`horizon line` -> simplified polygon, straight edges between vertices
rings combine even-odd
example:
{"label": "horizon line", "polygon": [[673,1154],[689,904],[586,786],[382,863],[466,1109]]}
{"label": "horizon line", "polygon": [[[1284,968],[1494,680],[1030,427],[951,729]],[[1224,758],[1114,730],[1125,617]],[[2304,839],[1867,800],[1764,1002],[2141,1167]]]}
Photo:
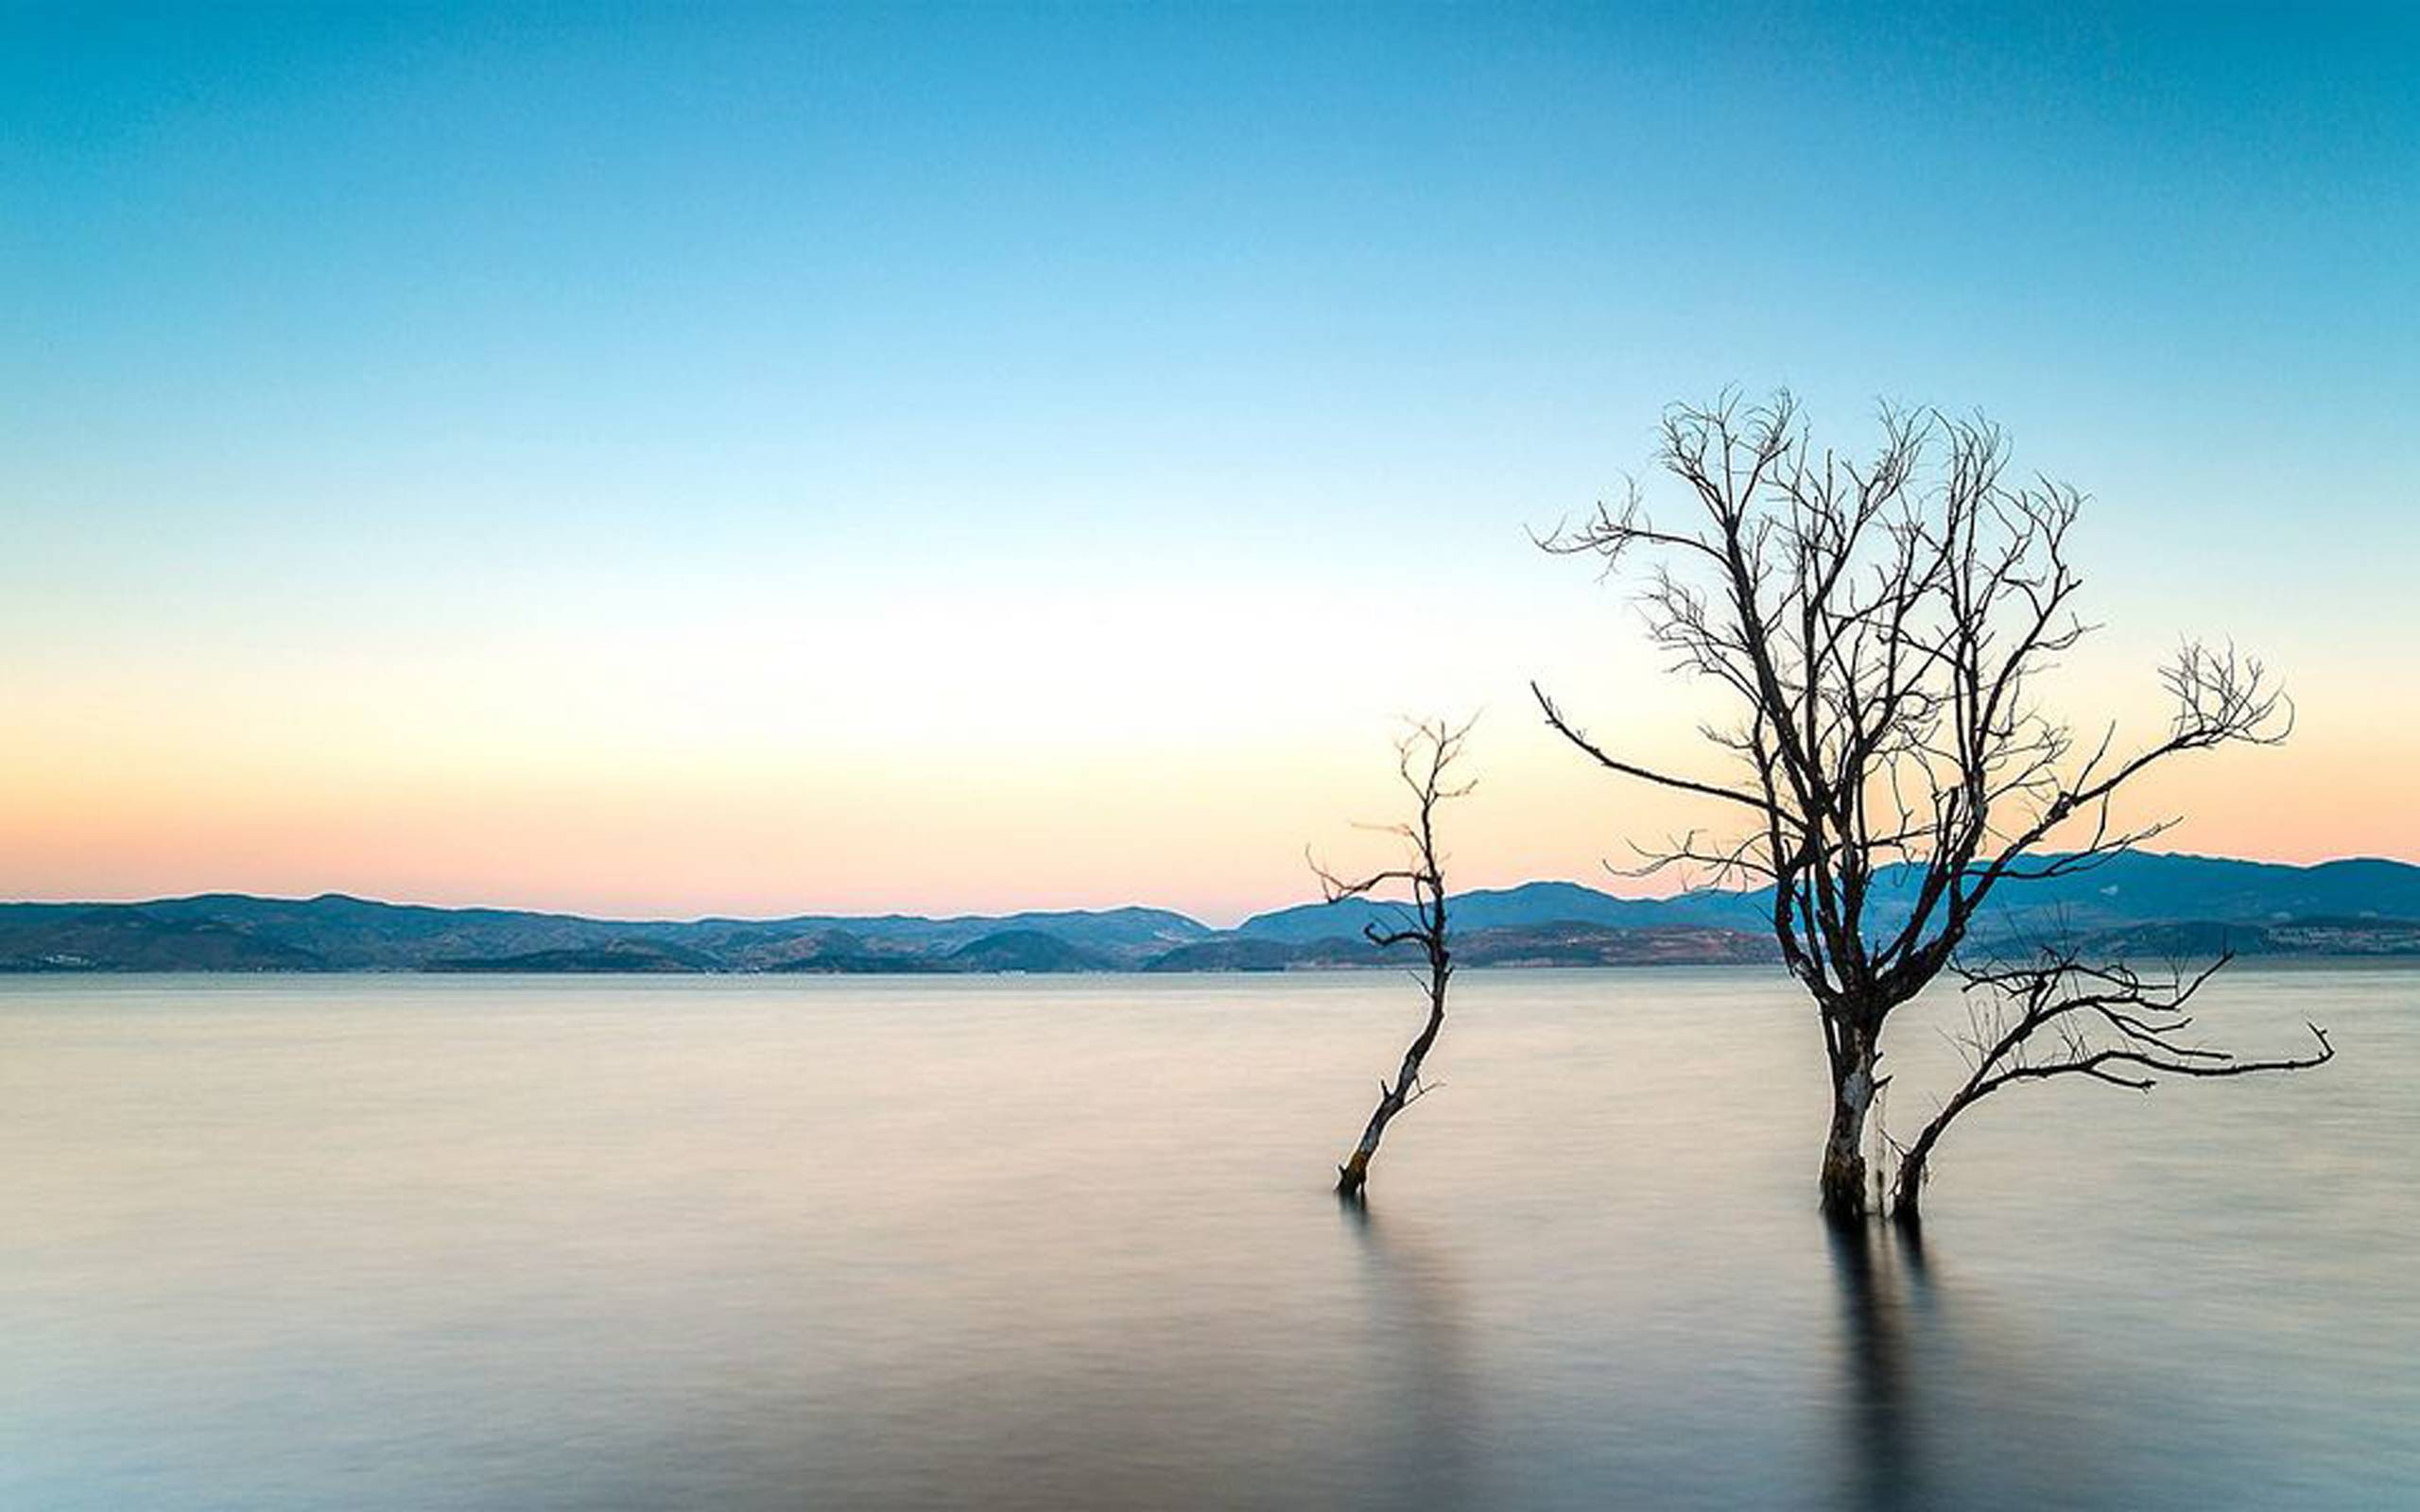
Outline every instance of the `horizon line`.
{"label": "horizon line", "polygon": [[[628,925],[781,922],[810,919],[877,920],[889,919],[943,922],[965,919],[997,919],[1027,916],[1094,916],[1132,911],[1168,914],[1214,929],[1237,927],[1210,925],[1187,910],[1141,902],[1088,906],[1013,906],[993,911],[970,910],[926,913],[897,909],[856,913],[827,909],[747,915],[720,912],[676,916],[631,917],[585,913],[556,906],[501,903],[447,903],[384,899],[332,888],[310,894],[260,893],[230,888],[204,888],[198,891],[121,898],[60,898],[19,897],[0,900],[0,907],[136,907],[225,898],[299,904],[334,900],[383,907],[453,913],[505,913],[572,919],[589,922]],[[2364,862],[2420,868],[2420,861],[2376,853],[2355,853],[2303,864],[2194,851],[2141,850],[2114,853],[2278,868],[2298,872]],[[1465,888],[1448,894],[1449,899],[1549,885],[1570,885],[1617,900],[1623,897],[1569,878],[1535,877],[1506,885]],[[1753,888],[1688,887],[1625,901],[1660,902],[1705,892],[1753,893],[1771,884]],[[1323,906],[1334,900],[1314,899],[1255,909],[1241,916],[1239,921],[1297,908]]]}

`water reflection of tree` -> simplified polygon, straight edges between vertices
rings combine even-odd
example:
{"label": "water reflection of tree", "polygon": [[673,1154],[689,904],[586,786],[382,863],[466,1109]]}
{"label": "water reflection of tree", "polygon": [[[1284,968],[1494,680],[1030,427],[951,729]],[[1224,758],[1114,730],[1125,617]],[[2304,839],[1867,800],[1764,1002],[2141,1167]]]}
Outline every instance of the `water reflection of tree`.
{"label": "water reflection of tree", "polygon": [[1480,1431],[1481,1401],[1471,1386],[1460,1282],[1443,1252],[1413,1226],[1374,1216],[1364,1201],[1347,1200],[1339,1205],[1366,1262],[1368,1314],[1373,1336],[1373,1367],[1388,1388],[1378,1398],[1402,1436],[1395,1450],[1376,1456],[1392,1484],[1369,1486],[1368,1504],[1392,1508],[1461,1508],[1478,1504],[1471,1472],[1471,1438]]}
{"label": "water reflection of tree", "polygon": [[1849,1449],[1841,1503],[1851,1507],[1888,1509],[1927,1505],[1907,1302],[1911,1295],[1927,1294],[1920,1239],[1913,1230],[1899,1229],[1892,1239],[1881,1239],[1866,1222],[1826,1223],[1841,1305],[1844,1388],[1840,1397],[1846,1418],[1842,1432]]}
{"label": "water reflection of tree", "polygon": [[1927,1259],[1920,1230],[1893,1225],[1889,1232],[1862,1222],[1827,1226],[1842,1321],[1839,1403],[1841,1467],[1833,1504],[1875,1512],[1918,1507],[1998,1508],[2099,1505],[2140,1507],[2181,1504],[2155,1468],[2160,1449],[2134,1434],[2114,1401],[2125,1389],[2109,1379],[2093,1380],[2084,1362],[2056,1355],[2027,1331],[1999,1325],[1986,1300],[1945,1283]]}

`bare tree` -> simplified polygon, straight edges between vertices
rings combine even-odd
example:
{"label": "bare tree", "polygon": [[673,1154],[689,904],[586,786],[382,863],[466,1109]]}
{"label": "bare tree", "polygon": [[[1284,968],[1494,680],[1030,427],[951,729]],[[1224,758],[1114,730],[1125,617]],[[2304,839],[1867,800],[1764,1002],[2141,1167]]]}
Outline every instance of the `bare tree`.
{"label": "bare tree", "polygon": [[1416,801],[1414,820],[1384,829],[1405,841],[1409,854],[1404,866],[1348,880],[1311,861],[1327,902],[1397,891],[1403,896],[1402,917],[1387,924],[1366,923],[1365,936],[1382,951],[1408,944],[1418,946],[1425,956],[1427,1018],[1404,1056],[1392,1083],[1381,1080],[1378,1102],[1348,1160],[1339,1167],[1337,1193],[1348,1198],[1359,1196],[1386,1128],[1396,1115],[1434,1087],[1421,1080],[1422,1065],[1443,1026],[1451,965],[1445,884],[1435,825],[1439,805],[1471,792],[1472,782],[1450,783],[1447,773],[1460,756],[1470,727],[1433,721],[1413,725],[1397,744],[1399,776]]}
{"label": "bare tree", "polygon": [[1703,729],[1730,769],[1705,778],[1653,769],[1602,748],[1532,684],[1548,725],[1605,769],[1703,799],[1740,822],[1714,840],[1693,833],[1648,854],[1647,868],[1685,862],[1712,867],[1717,882],[1771,885],[1772,926],[1788,968],[1813,997],[1824,1038],[1833,1098],[1820,1172],[1823,1206],[1837,1216],[1869,1211],[1864,1139],[1888,1016],[1942,973],[2000,885],[2089,868],[2167,827],[2114,828],[2111,799],[2152,766],[2188,750],[2284,739],[2292,712],[2256,660],[2189,643],[2161,675],[2174,708],[2166,734],[2121,754],[2113,730],[2087,743],[2034,702],[2036,677],[2086,634],[2067,543],[2084,497],[2066,483],[2013,474],[2004,435],[1983,419],[1887,408],[1877,448],[1862,461],[1814,446],[1788,392],[1753,407],[1733,397],[1666,412],[1657,464],[1685,487],[1689,524],[1651,520],[1638,490],[1539,541],[1549,552],[1597,555],[1611,567],[1636,550],[1655,558],[1641,597],[1651,635],[1678,670],[1715,680],[1738,713],[1734,722]]}
{"label": "bare tree", "polygon": [[1970,1074],[1901,1153],[1890,1197],[1893,1216],[1911,1224],[1917,1220],[1931,1155],[1954,1120],[1990,1095],[2015,1084],[2073,1075],[2147,1092],[2163,1077],[2219,1078],[2312,1068],[2333,1058],[2335,1050],[2324,1028],[2307,1022],[2318,1048],[2306,1056],[2246,1059],[2184,1039],[2195,1022],[2185,1006],[2232,956],[2225,954],[2189,973],[2177,966],[2153,978],[2118,964],[2088,964],[2071,951],[2048,947],[2029,962],[1958,971],[1969,1004],[1969,1027],[1961,1039]]}

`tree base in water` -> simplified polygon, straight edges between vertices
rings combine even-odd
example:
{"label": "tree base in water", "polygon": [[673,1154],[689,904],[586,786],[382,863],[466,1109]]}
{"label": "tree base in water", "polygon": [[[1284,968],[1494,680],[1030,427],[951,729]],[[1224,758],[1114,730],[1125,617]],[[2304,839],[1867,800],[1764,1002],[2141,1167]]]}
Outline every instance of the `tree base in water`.
{"label": "tree base in water", "polygon": [[1827,1153],[1820,1178],[1822,1211],[1828,1216],[1838,1219],[1861,1219],[1869,1213],[1866,1163],[1860,1155],[1844,1159]]}

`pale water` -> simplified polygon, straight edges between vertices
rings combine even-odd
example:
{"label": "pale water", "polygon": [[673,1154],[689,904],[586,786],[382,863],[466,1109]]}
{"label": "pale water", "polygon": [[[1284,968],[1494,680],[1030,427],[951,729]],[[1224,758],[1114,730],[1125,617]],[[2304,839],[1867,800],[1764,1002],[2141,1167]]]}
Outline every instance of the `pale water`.
{"label": "pale water", "polygon": [[[1808,1205],[1823,1101],[1815,1028],[1788,982],[1762,971],[1470,972],[1432,1066],[1445,1086],[1397,1123],[1362,1216],[1339,1209],[1325,1184],[1421,1011],[1394,975],[1055,979],[17,979],[0,983],[0,1507],[38,1508],[2343,1507],[2420,1506],[2420,972],[2310,968],[2230,972],[2204,1021],[2243,1048],[2290,1048],[2305,1017],[2329,1025],[2342,1056],[2309,1075],[2129,1093],[2096,1085],[2018,1090],[1979,1111],[1942,1152],[1922,1253],[1833,1239]],[[1898,1028],[1892,1119],[1912,1126],[1946,1062],[1912,1016]]]}

